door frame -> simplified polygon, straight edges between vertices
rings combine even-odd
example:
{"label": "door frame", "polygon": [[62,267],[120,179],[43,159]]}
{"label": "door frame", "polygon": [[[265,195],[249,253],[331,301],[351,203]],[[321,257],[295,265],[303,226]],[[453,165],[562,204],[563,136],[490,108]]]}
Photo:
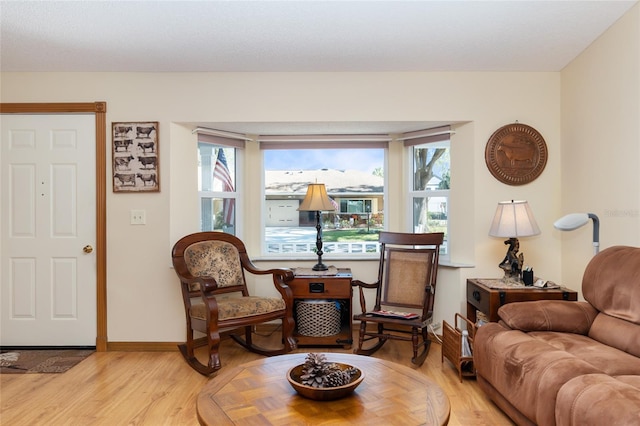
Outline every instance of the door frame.
{"label": "door frame", "polygon": [[107,102],[92,102],[90,103],[0,103],[0,113],[5,114],[70,114],[91,113],[95,115],[95,131],[96,157],[95,161],[96,177],[96,259],[97,263],[96,274],[97,297],[96,310],[97,318],[96,351],[107,351],[107,308],[106,229],[106,118]]}

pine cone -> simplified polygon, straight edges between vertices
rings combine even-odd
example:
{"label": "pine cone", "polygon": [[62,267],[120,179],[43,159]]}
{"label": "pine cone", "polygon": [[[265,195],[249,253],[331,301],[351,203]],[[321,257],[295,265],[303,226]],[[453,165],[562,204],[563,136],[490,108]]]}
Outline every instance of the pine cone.
{"label": "pine cone", "polygon": [[336,370],[326,375],[324,378],[322,387],[336,387],[345,385],[350,383],[357,370],[352,367],[345,370]]}
{"label": "pine cone", "polygon": [[309,353],[306,358],[303,366],[301,378],[302,384],[314,387],[322,387],[325,376],[335,368],[335,365],[327,363],[325,354],[319,354]]}

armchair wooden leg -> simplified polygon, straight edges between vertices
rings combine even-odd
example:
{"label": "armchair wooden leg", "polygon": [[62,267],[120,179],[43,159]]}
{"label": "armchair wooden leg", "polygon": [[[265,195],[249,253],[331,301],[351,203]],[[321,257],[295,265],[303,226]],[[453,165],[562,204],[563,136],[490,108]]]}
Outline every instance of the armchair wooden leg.
{"label": "armchair wooden leg", "polygon": [[208,376],[218,370],[221,366],[219,358],[212,363],[210,357],[209,365],[205,365],[198,360],[195,356],[194,350],[198,347],[207,346],[208,344],[208,338],[205,337],[197,339],[193,339],[193,330],[188,330],[186,343],[178,345],[179,350],[186,361],[194,370],[203,375]]}
{"label": "armchair wooden leg", "polygon": [[418,353],[418,332],[417,328],[413,327],[411,333],[411,339],[412,343],[413,355],[412,360],[416,360]]}
{"label": "armchair wooden leg", "polygon": [[[418,337],[418,329],[415,327],[412,331],[412,339],[414,356],[411,360],[412,363],[417,366],[421,366],[424,362],[428,354],[430,349],[431,341],[428,336],[428,331],[425,327],[421,331],[422,338],[422,342],[419,342]],[[421,351],[418,355],[418,347],[422,347]]]}
{"label": "armchair wooden leg", "polygon": [[285,348],[285,352],[290,352],[297,348],[297,341],[293,336],[293,332],[295,324],[291,318],[283,318],[282,322],[283,334],[283,341]]}
{"label": "armchair wooden leg", "polygon": [[208,335],[208,342],[209,356],[208,367],[215,371],[221,368],[221,363],[219,355],[219,349],[221,338],[219,333],[216,329],[216,331],[210,331]]}

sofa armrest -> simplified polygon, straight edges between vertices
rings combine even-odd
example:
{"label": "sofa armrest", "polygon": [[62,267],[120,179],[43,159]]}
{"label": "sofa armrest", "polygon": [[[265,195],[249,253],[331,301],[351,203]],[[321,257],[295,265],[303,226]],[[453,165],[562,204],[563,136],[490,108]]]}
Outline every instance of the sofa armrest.
{"label": "sofa armrest", "polygon": [[554,300],[538,300],[540,301],[517,302],[504,305],[498,309],[498,313],[502,321],[510,328],[525,331],[549,331],[566,332],[586,335],[599,311],[586,302],[578,302]]}

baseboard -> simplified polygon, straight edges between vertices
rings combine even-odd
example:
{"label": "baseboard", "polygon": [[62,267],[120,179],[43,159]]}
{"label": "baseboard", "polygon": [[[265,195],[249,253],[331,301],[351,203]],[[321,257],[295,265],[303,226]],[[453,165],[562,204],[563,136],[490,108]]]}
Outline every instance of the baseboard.
{"label": "baseboard", "polygon": [[178,351],[178,345],[182,342],[107,342],[107,351],[137,352],[169,352]]}

